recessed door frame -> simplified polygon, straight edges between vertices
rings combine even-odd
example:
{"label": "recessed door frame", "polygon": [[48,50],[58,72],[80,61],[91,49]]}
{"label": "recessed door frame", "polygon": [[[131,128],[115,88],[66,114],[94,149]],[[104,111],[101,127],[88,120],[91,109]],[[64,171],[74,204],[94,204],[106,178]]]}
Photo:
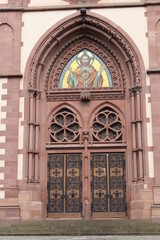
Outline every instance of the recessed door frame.
{"label": "recessed door frame", "polygon": [[[80,153],[82,156],[82,197],[81,195],[82,201],[82,210],[80,214],[75,213],[51,214],[50,215],[51,218],[65,218],[69,217],[74,218],[82,218],[84,205],[85,201],[85,169],[84,158],[85,160],[84,153],[84,147],[82,144],[81,146],[77,146],[70,148],[65,147],[65,149],[59,146],[59,150],[57,147],[53,149],[48,149],[47,154],[47,156],[52,153],[53,154],[60,154],[65,153],[63,154],[76,153]],[[90,163],[91,157],[91,153],[114,153],[118,152],[125,153],[125,159],[126,161],[126,155],[127,157],[126,150],[126,146],[107,147],[105,148],[99,144],[98,144],[94,146],[92,146],[88,145],[88,170],[89,174],[91,170]],[[88,175],[88,183],[89,181],[88,188],[89,195],[88,200],[88,206],[89,210],[87,213],[87,219],[102,218],[125,218],[127,213],[123,213],[119,214],[115,213],[109,215],[108,213],[96,213],[92,214],[91,207],[91,201],[92,203],[91,194],[91,177],[92,176]],[[126,203],[128,198],[127,193],[127,185],[126,188]],[[127,172],[127,160],[126,162],[125,160],[126,165],[126,174]],[[126,177],[126,185],[127,183],[127,175]]]}

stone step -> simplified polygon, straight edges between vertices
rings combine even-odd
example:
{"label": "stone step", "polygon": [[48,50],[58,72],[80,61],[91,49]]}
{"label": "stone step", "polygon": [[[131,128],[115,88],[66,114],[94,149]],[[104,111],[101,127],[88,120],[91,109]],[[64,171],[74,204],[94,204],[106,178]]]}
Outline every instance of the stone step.
{"label": "stone step", "polygon": [[46,221],[40,221],[34,222],[32,221],[19,224],[15,224],[10,227],[0,227],[0,235],[84,235],[82,234],[91,235],[102,235],[117,234],[115,235],[122,234],[156,234],[160,235],[160,224],[148,221],[114,220],[98,220],[86,221],[83,229],[83,222],[80,220],[64,220],[60,221],[54,220],[50,221],[44,220]]}

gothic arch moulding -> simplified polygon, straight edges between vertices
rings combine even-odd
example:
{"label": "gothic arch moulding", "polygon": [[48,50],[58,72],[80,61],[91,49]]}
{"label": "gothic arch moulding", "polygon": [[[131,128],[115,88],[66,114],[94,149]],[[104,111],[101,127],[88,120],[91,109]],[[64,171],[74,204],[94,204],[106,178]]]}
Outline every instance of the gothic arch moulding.
{"label": "gothic arch moulding", "polygon": [[52,116],[56,113],[60,111],[61,111],[61,109],[65,108],[72,112],[77,116],[81,126],[83,126],[84,122],[83,123],[83,118],[81,114],[77,108],[68,103],[60,103],[62,104],[58,104],[58,106],[54,107],[50,113],[48,114],[47,118],[47,122],[49,125],[52,119]]}
{"label": "gothic arch moulding", "polygon": [[[29,82],[29,88],[39,90],[40,88],[49,92],[57,88],[57,83],[64,67],[71,58],[79,51],[85,48],[93,52],[104,59],[105,63],[110,67],[114,84],[121,88],[132,87],[136,85],[141,85],[141,81],[144,67],[142,59],[138,49],[134,43],[126,33],[109,20],[98,15],[91,13],[88,11],[86,15],[82,15],[79,13],[74,14],[64,19],[48,30],[42,37],[33,49],[26,67],[26,78]],[[41,85],[43,81],[43,86]]]}

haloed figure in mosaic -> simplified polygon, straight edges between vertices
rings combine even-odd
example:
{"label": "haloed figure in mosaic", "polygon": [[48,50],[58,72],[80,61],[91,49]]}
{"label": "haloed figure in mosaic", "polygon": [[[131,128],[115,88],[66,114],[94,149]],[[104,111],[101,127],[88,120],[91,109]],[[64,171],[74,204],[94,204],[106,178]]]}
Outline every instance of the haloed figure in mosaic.
{"label": "haloed figure in mosaic", "polygon": [[68,69],[69,73],[69,75],[67,81],[69,89],[70,88],[87,88],[98,87],[102,87],[103,82],[103,78],[101,74],[102,72],[105,68],[105,66],[100,65],[99,71],[96,71],[96,70],[92,65],[94,58],[91,52],[85,50],[81,52],[78,55],[76,60],[78,64],[78,66],[73,72],[70,66]]}

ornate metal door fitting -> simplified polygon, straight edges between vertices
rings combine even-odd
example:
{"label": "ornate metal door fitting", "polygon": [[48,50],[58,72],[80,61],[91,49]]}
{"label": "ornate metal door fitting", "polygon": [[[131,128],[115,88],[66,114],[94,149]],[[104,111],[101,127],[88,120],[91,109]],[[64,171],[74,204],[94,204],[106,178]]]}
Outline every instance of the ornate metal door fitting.
{"label": "ornate metal door fitting", "polygon": [[82,184],[82,178],[81,174],[82,164],[81,154],[49,154],[48,157],[48,209],[48,213],[77,213],[81,212],[81,205],[82,198],[81,200]]}
{"label": "ornate metal door fitting", "polygon": [[92,212],[109,212],[107,213],[116,212],[126,212],[126,195],[125,197],[126,192],[125,169],[125,154],[123,153],[108,153],[110,154],[102,153],[92,153],[91,156],[91,179],[92,207]]}

